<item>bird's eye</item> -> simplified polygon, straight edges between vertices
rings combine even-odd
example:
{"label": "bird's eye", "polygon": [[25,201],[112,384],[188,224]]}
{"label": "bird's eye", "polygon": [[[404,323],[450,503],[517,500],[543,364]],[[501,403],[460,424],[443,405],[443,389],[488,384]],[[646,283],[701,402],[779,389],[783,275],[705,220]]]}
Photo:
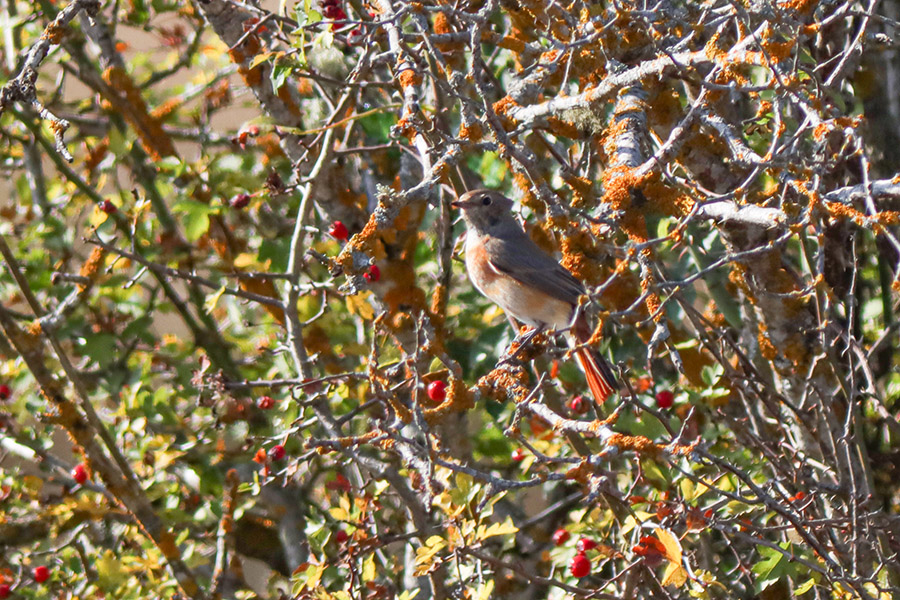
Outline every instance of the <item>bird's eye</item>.
{"label": "bird's eye", "polygon": [[491,204],[491,197],[486,195],[481,198],[481,203],[485,206],[487,206]]}

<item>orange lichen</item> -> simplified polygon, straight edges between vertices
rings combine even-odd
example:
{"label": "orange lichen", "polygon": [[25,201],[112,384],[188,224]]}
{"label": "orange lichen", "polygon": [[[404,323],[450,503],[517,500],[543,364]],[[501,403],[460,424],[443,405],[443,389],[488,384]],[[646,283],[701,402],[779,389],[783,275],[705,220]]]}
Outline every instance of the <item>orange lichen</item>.
{"label": "orange lichen", "polygon": [[727,50],[720,45],[721,28],[715,32],[710,38],[704,47],[704,54],[711,60],[720,64],[724,62],[727,56]]}
{"label": "orange lichen", "polygon": [[476,121],[467,124],[465,123],[461,124],[459,132],[459,137],[473,142],[477,142],[481,140],[483,136],[483,130],[480,123]]}
{"label": "orange lichen", "polygon": [[602,276],[599,263],[593,256],[597,254],[593,238],[588,232],[575,228],[572,233],[563,237],[560,244],[560,249],[563,256],[561,264],[579,279],[590,284],[597,284]]}
{"label": "orange lichen", "polygon": [[42,39],[48,40],[52,45],[59,45],[66,30],[67,29],[53,20],[45,29],[41,35]]}
{"label": "orange lichen", "polygon": [[77,286],[78,294],[83,294],[91,289],[96,280],[105,261],[106,254],[106,250],[98,246],[93,249],[89,257],[80,270],[80,275],[88,279],[88,282]]}
{"label": "orange lichen", "polygon": [[572,139],[577,139],[581,137],[581,135],[577,127],[571,123],[562,120],[552,116],[547,118],[547,124],[550,131],[555,135]]}
{"label": "orange lichen", "polygon": [[151,116],[140,92],[124,69],[113,66],[106,69],[102,75],[103,80],[109,87],[110,94],[105,98],[125,119],[134,128],[144,147],[151,156],[156,159],[168,156],[175,156],[176,152],[171,138],[163,128],[159,120]]}
{"label": "orange lichen", "polygon": [[474,400],[471,394],[462,381],[451,377],[446,392],[446,399],[438,406],[434,408],[424,410],[423,412],[426,422],[433,425],[441,421],[443,417],[449,414],[464,412],[474,407]]}
{"label": "orange lichen", "polygon": [[153,109],[150,114],[153,118],[163,120],[174,112],[178,108],[183,105],[180,98],[171,98]]}
{"label": "orange lichen", "polygon": [[587,205],[593,202],[594,198],[593,189],[593,181],[585,177],[578,177],[574,175],[563,175],[564,180],[574,192],[574,196],[572,204],[573,208],[583,208]]}
{"label": "orange lichen", "polygon": [[777,352],[769,336],[767,326],[761,322],[758,325],[758,333],[757,338],[761,355],[768,360],[771,361],[777,356]]}
{"label": "orange lichen", "polygon": [[496,114],[500,116],[507,116],[507,113],[510,107],[514,106],[518,106],[516,102],[508,95],[502,98],[493,104],[493,109]]}
{"label": "orange lichen", "polygon": [[819,3],[815,0],[787,0],[780,5],[785,8],[793,10],[799,13],[805,13],[810,11]]}
{"label": "orange lichen", "polygon": [[509,36],[504,36],[495,43],[500,47],[511,51],[515,53],[520,53],[525,51],[526,45],[523,41],[515,37]]}
{"label": "orange lichen", "polygon": [[583,459],[578,465],[568,470],[565,475],[568,480],[576,481],[583,484],[588,484],[592,473],[593,473],[593,469],[587,459]]}
{"label": "orange lichen", "polygon": [[513,369],[501,367],[493,370],[478,380],[477,386],[483,396],[502,402],[506,401],[511,393],[516,403],[525,399],[530,391],[527,386],[529,379],[528,373],[523,369]]}
{"label": "orange lichen", "polygon": [[614,210],[626,211],[631,207],[632,192],[640,186],[643,180],[635,175],[635,170],[625,165],[619,165],[605,170],[602,176],[604,195],[602,201],[607,204]]}
{"label": "orange lichen", "polygon": [[882,233],[885,226],[895,225],[900,223],[900,212],[894,211],[880,211],[871,216],[866,215],[850,206],[837,202],[825,202],[826,209],[832,217],[840,219],[850,219],[859,226],[864,227],[869,224],[877,235]]}
{"label": "orange lichen", "polygon": [[401,65],[398,66],[398,70],[397,79],[402,89],[406,89],[407,87],[414,86],[421,84],[422,80],[422,75],[407,65],[410,64],[404,60]]}
{"label": "orange lichen", "polygon": [[674,187],[663,180],[657,172],[648,177],[641,187],[645,197],[653,206],[656,210],[670,216],[680,217],[690,214],[694,207],[695,202],[687,195],[680,192]]}
{"label": "orange lichen", "polygon": [[449,19],[444,12],[437,12],[434,18],[433,28],[434,34],[448,34],[454,32],[450,25]]}
{"label": "orange lichen", "polygon": [[618,433],[613,433],[607,440],[607,445],[614,446],[623,451],[634,451],[640,455],[652,457],[658,456],[664,450],[664,446],[656,444],[648,438],[644,436],[635,436]]}

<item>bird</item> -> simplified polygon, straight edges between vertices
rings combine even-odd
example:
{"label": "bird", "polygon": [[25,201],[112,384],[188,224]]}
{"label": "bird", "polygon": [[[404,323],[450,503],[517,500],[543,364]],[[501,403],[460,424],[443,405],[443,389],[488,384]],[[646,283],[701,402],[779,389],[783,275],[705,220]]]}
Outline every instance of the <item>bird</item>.
{"label": "bird", "polygon": [[532,335],[549,328],[556,330],[568,330],[570,341],[576,347],[575,354],[596,403],[601,405],[619,386],[608,362],[599,352],[585,345],[592,333],[584,312],[577,309],[579,297],[586,293],[584,285],[556,260],[537,245],[523,229],[511,212],[513,201],[497,191],[478,188],[461,196],[450,205],[460,210],[466,225],[465,262],[469,278],[478,291],[499,306],[511,317],[533,328]]}

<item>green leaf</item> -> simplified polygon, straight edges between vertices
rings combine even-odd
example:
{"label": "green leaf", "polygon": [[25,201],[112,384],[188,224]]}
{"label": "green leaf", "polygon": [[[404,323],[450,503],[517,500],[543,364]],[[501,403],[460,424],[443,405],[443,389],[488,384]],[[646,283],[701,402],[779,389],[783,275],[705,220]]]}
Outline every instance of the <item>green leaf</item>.
{"label": "green leaf", "polygon": [[116,351],[116,336],[109,333],[99,333],[86,336],[82,345],[82,350],[85,355],[102,367],[108,366],[114,362]]}
{"label": "green leaf", "polygon": [[182,224],[188,241],[196,241],[209,230],[209,215],[219,213],[219,209],[197,201],[184,199],[175,203],[173,210],[183,214]]}
{"label": "green leaf", "polygon": [[270,79],[274,90],[280,89],[284,84],[293,71],[293,64],[287,61],[281,60],[275,61],[275,63],[270,74]]}
{"label": "green leaf", "polygon": [[[757,575],[757,579],[755,583],[756,590],[760,592],[779,580],[786,574],[786,567],[789,563],[785,554],[767,546],[758,546],[758,551],[761,558],[751,569],[753,573]],[[784,542],[779,546],[785,550],[789,550],[791,546],[791,542]]]}

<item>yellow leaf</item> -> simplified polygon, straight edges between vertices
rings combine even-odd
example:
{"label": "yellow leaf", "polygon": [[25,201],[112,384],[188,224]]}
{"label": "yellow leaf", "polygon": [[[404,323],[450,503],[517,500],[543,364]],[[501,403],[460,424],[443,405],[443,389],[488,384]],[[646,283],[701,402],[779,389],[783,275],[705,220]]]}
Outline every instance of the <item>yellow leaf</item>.
{"label": "yellow leaf", "polygon": [[106,588],[115,588],[125,583],[128,579],[128,575],[123,569],[123,562],[110,550],[106,550],[102,556],[94,563],[101,585]]}
{"label": "yellow leaf", "polygon": [[100,226],[110,218],[110,215],[100,209],[98,204],[94,204],[94,209],[91,214],[89,218],[89,222],[91,227],[95,228]]}
{"label": "yellow leaf", "polygon": [[362,580],[363,582],[367,582],[375,580],[377,572],[374,553],[371,553],[363,562],[363,566],[361,574]]}
{"label": "yellow leaf", "polygon": [[416,567],[413,574],[417,576],[425,575],[435,568],[435,557],[446,545],[445,540],[439,536],[433,536],[426,540],[425,545],[416,549]]}
{"label": "yellow leaf", "polygon": [[695,493],[696,489],[694,483],[686,478],[681,480],[680,486],[682,497],[684,501],[690,503],[696,498]]}
{"label": "yellow leaf", "polygon": [[476,535],[476,540],[481,541],[494,536],[513,534],[517,532],[518,528],[513,525],[511,518],[507,517],[506,521],[502,523],[494,523],[485,529],[484,526],[480,526]]}
{"label": "yellow leaf", "polygon": [[323,564],[318,564],[314,565],[310,565],[306,570],[305,575],[305,580],[304,584],[307,589],[313,589],[318,586],[325,571],[326,566]]}
{"label": "yellow leaf", "polygon": [[793,590],[793,596],[799,596],[804,594],[810,590],[815,584],[815,578],[810,578]]}
{"label": "yellow leaf", "polygon": [[333,507],[328,510],[330,514],[335,520],[342,521],[347,521],[351,519],[349,513],[345,507]]}
{"label": "yellow leaf", "polygon": [[662,543],[665,548],[666,557],[670,562],[679,566],[681,565],[682,557],[682,548],[680,543],[678,540],[672,533],[665,529],[661,528],[656,528],[656,535]]}
{"label": "yellow leaf", "polygon": [[494,580],[492,579],[479,586],[476,592],[475,596],[476,600],[490,600],[494,587]]}
{"label": "yellow leaf", "polygon": [[[252,253],[239,253],[234,260],[234,266],[241,269],[253,267],[254,268],[259,268],[259,270],[264,270],[267,265],[266,264],[260,265],[257,261],[256,255]],[[268,264],[270,261],[266,261]]]}
{"label": "yellow leaf", "polygon": [[346,298],[348,311],[352,314],[356,314],[365,320],[371,320],[374,316],[374,309],[368,301],[368,298],[372,295],[368,290],[361,293]]}
{"label": "yellow leaf", "polygon": [[207,314],[211,313],[215,308],[216,305],[226,289],[225,284],[215,292],[206,296],[204,303],[204,309]]}
{"label": "yellow leaf", "polygon": [[687,571],[679,564],[673,563],[669,563],[664,574],[661,582],[663,586],[673,585],[677,588],[683,586],[687,579]]}

